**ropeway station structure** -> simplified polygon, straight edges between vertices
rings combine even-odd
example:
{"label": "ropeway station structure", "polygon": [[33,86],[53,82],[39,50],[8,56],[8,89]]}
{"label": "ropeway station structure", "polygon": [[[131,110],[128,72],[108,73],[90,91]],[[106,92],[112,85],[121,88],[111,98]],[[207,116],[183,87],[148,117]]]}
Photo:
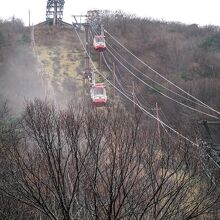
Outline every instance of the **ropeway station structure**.
{"label": "ropeway station structure", "polygon": [[50,25],[58,25],[62,24],[63,14],[63,10],[65,1],[63,0],[47,0],[46,13],[46,22]]}

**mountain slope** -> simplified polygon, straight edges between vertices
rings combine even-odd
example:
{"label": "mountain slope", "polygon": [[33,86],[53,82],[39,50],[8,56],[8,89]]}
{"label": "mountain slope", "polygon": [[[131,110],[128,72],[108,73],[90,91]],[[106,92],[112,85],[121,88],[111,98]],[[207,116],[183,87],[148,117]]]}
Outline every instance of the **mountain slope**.
{"label": "mountain slope", "polygon": [[[81,95],[82,91],[82,64],[81,62],[83,57],[81,48],[78,41],[74,35],[72,28],[66,27],[56,27],[58,28],[43,26],[40,25],[35,27],[34,32],[35,45],[36,53],[40,63],[40,68],[44,70],[43,78],[46,78],[50,83],[54,92],[54,97],[58,105],[65,106],[69,101],[75,97],[75,101],[79,100],[77,97]],[[46,95],[50,96],[48,90]]]}

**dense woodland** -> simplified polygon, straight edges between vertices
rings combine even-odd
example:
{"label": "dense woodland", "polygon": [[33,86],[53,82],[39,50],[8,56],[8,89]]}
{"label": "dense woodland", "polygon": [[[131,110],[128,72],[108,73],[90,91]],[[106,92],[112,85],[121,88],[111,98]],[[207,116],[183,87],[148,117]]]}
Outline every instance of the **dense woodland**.
{"label": "dense woodland", "polygon": [[[190,143],[162,131],[159,141],[155,123],[146,123],[146,116],[130,111],[129,103],[125,102],[126,109],[122,106],[113,106],[103,111],[90,108],[86,105],[76,106],[72,103],[64,110],[57,109],[52,103],[37,99],[25,103],[23,112],[15,117],[14,112],[8,107],[11,101],[5,101],[8,93],[0,89],[2,95],[0,105],[0,219],[20,219],[24,220],[35,219],[67,220],[80,219],[129,219],[133,220],[150,219],[185,219],[218,219],[219,199],[219,170],[214,167],[203,148],[199,149]],[[121,13],[113,13],[105,12],[103,19],[106,29],[113,34],[125,45],[140,58],[185,89],[216,109],[220,110],[219,89],[218,85],[220,78],[220,33],[217,27],[205,27],[201,28],[196,25],[186,25],[141,19]],[[30,30],[24,26],[20,20],[0,21],[0,79],[7,85],[7,80],[17,73],[7,68],[12,65],[27,72],[34,71],[35,62],[31,52]],[[145,105],[154,106],[156,100],[167,116],[167,120],[179,129],[181,124],[185,120],[184,128],[189,130],[202,117],[184,110],[150,90],[135,81],[136,94]],[[129,90],[132,79],[117,63],[119,77],[124,87]],[[133,58],[112,42],[114,48],[143,71],[148,71],[144,67],[134,61]],[[112,63],[113,59],[109,54],[108,61]],[[16,52],[23,54],[15,57]]]}

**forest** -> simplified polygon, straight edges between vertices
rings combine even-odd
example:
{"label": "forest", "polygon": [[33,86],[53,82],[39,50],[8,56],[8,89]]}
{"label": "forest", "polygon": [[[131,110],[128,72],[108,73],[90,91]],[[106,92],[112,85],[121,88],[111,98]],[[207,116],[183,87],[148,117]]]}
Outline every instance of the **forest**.
{"label": "forest", "polygon": [[[139,111],[133,111],[133,106],[117,94],[122,104],[112,104],[106,109],[92,109],[88,103],[77,104],[73,101],[64,109],[60,109],[53,101],[41,99],[42,92],[36,71],[37,62],[32,52],[31,32],[29,27],[25,27],[20,19],[13,18],[8,21],[0,21],[0,176],[0,219],[13,220],[20,219],[24,220],[35,219],[47,220],[100,219],[106,220],[127,219],[133,220],[158,219],[168,220],[219,219],[219,170],[210,158],[205,148],[194,145],[178,136],[161,129],[160,139],[158,137],[157,123]],[[173,82],[215,109],[220,110],[219,88],[220,72],[220,28],[212,26],[199,27],[195,24],[189,25],[144,19],[122,13],[104,11],[102,17],[104,27],[137,56]],[[131,89],[131,81],[135,83],[135,94],[142,104],[152,108],[157,102],[168,122],[190,138],[196,139],[198,132],[198,121],[207,117],[179,106],[143,85],[127,73],[120,64],[121,58],[117,54],[116,73],[123,87],[127,90]],[[111,43],[111,51],[115,50],[138,69],[149,74],[154,79],[167,86],[162,80],[153,74],[119,46],[106,34],[106,41]],[[22,88],[20,95],[31,92],[30,100],[18,100],[17,92]],[[112,65],[114,58],[107,50],[105,53],[107,61]],[[92,52],[92,57],[96,60],[97,56]],[[104,70],[108,73],[107,66],[103,65]],[[112,80],[112,75],[108,74],[108,79]]]}

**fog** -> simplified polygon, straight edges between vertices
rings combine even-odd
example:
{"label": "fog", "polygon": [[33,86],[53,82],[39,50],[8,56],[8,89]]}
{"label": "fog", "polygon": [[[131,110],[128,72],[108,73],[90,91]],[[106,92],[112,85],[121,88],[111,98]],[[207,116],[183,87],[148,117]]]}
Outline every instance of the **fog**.
{"label": "fog", "polygon": [[38,67],[36,62],[31,52],[31,48],[25,47],[18,47],[14,49],[13,48],[13,52],[9,53],[2,69],[0,77],[0,93],[2,99],[7,100],[9,108],[14,112],[18,112],[22,111],[25,101],[33,100],[35,98],[45,98],[45,94],[44,90],[43,83],[38,75]]}
{"label": "fog", "polygon": [[[62,29],[43,27],[35,28],[34,36],[36,43],[36,47],[34,47],[33,35],[30,33],[30,29],[23,26],[22,22],[18,19],[13,18],[11,21],[0,21],[0,101],[7,100],[9,108],[13,113],[18,113],[22,112],[26,102],[36,98],[54,102],[59,108],[65,108],[69,102],[74,102],[81,101],[80,96],[83,91],[79,88],[82,80],[76,73],[80,72],[79,68],[82,58],[79,52],[79,44],[73,36],[73,32],[72,29]],[[48,63],[50,64],[48,69]]]}

